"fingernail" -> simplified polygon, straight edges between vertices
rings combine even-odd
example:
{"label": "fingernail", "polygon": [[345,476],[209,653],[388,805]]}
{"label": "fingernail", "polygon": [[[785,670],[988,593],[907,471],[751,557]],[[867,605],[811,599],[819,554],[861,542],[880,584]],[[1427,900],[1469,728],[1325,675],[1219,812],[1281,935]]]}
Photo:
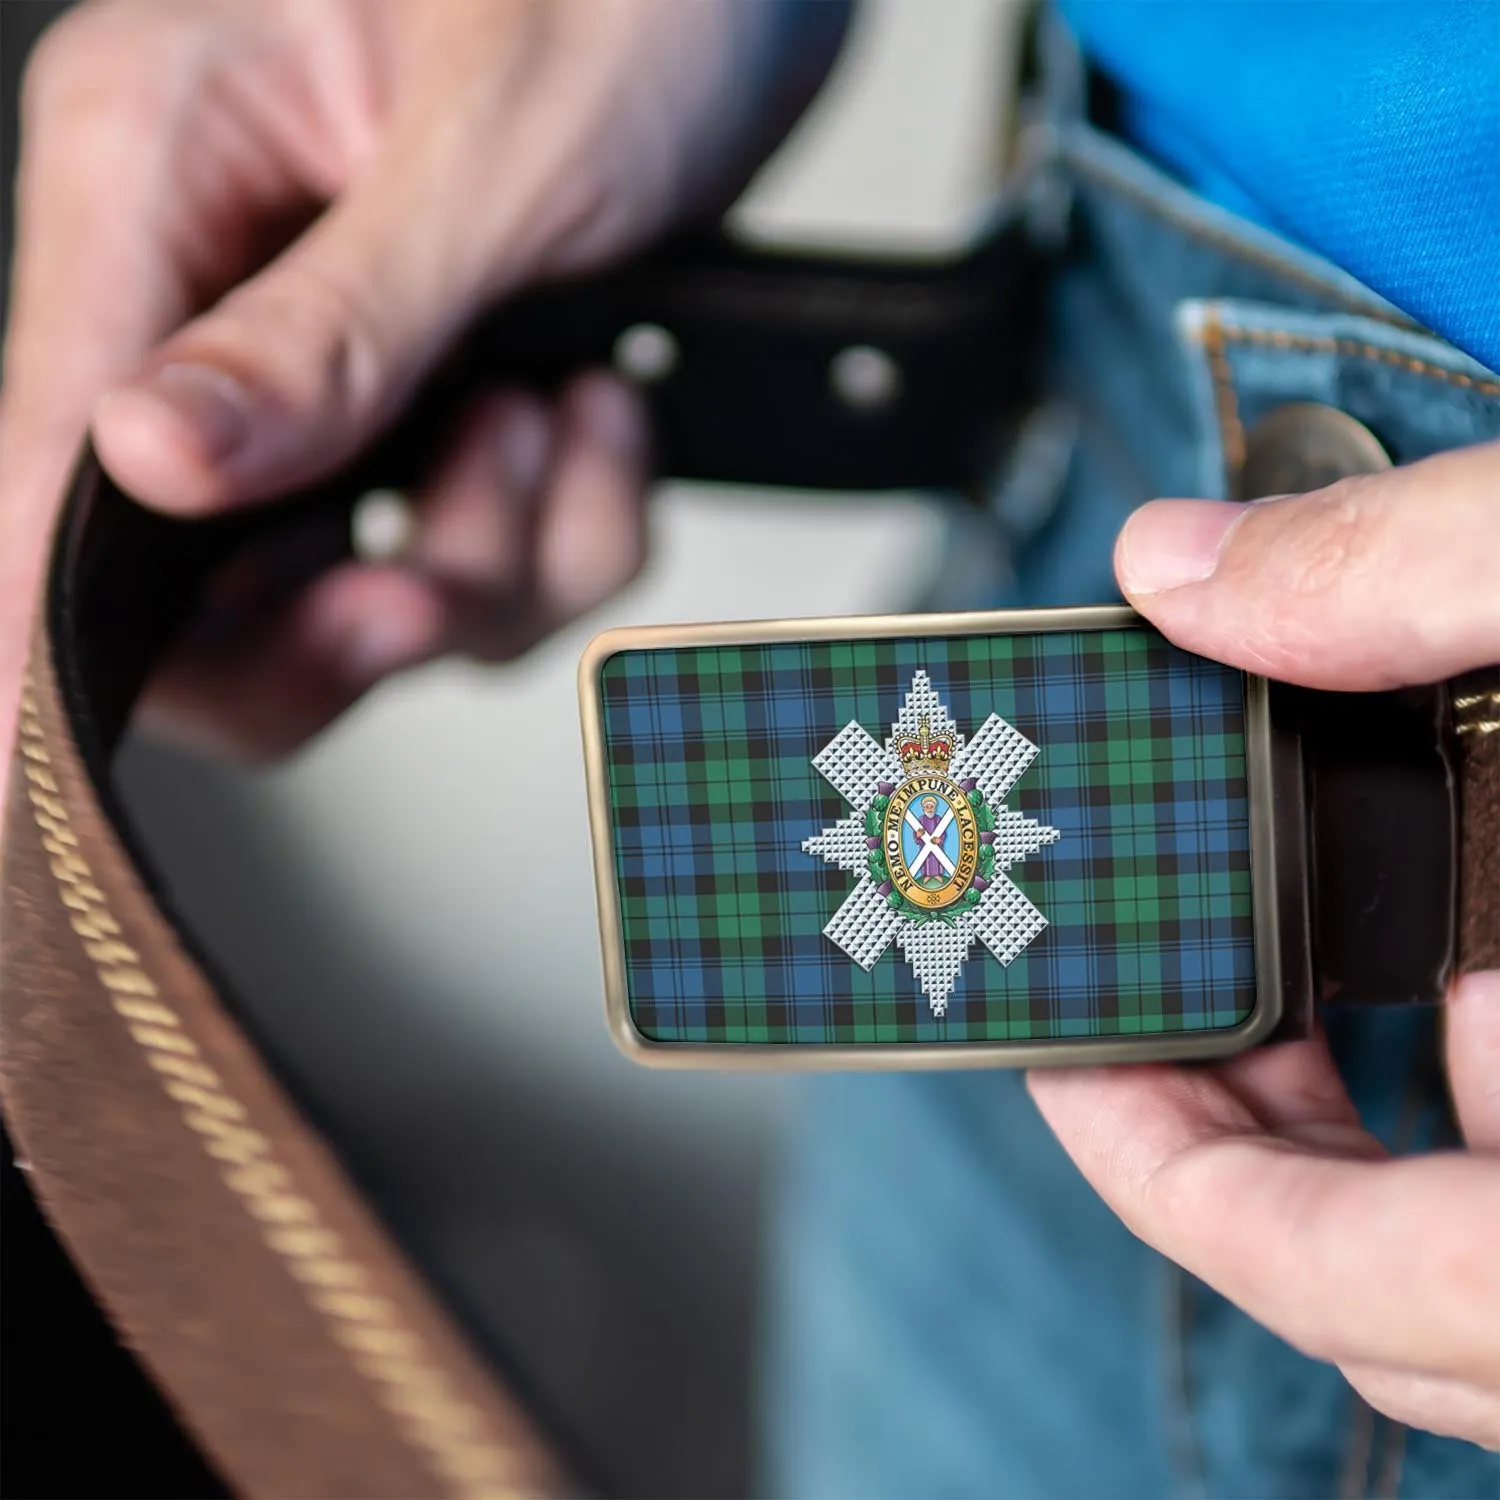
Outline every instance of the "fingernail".
{"label": "fingernail", "polygon": [[1128,519],[1117,546],[1117,573],[1126,595],[1152,594],[1207,580],[1216,570],[1227,538],[1247,508],[1227,501],[1158,500],[1141,507]]}
{"label": "fingernail", "polygon": [[508,491],[517,496],[528,496],[539,488],[544,477],[549,456],[550,436],[548,423],[542,414],[529,406],[521,406],[508,413],[501,423],[496,438],[503,481]]}
{"label": "fingernail", "polygon": [[227,373],[212,366],[187,363],[165,364],[144,381],[121,390],[117,395],[144,398],[163,410],[185,430],[203,458],[210,463],[221,463],[242,447],[250,435],[252,423],[252,402],[243,385]]}
{"label": "fingernail", "polygon": [[600,377],[588,381],[579,388],[576,395],[578,421],[585,434],[602,448],[624,457],[635,457],[644,446],[645,430],[642,404],[635,392],[614,378]]}

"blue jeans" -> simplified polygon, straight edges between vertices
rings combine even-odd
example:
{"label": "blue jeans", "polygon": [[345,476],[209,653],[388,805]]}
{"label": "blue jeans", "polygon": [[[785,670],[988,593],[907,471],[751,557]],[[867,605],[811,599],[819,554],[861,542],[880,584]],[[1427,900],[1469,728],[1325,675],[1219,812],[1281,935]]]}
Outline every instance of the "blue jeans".
{"label": "blue jeans", "polygon": [[[769,1333],[762,1385],[769,1494],[818,1500],[975,1496],[991,1500],[1123,1500],[1127,1497],[1500,1497],[1500,1456],[1395,1424],[1367,1408],[1333,1367],[1304,1357],[1130,1236],[1087,1187],[1045,1129],[1015,1074],[835,1076],[801,1085],[768,1289]],[[1074,198],[1082,248],[1052,289],[1047,387],[1052,430],[1072,443],[1061,464],[1051,443],[1046,473],[1013,475],[998,493],[995,522],[1012,558],[1012,580],[984,597],[944,598],[945,605],[1091,603],[1115,598],[1109,551],[1124,516],[1152,495],[1223,495],[1227,454],[1260,415],[1290,401],[1315,401],[1345,409],[1376,433],[1398,463],[1500,435],[1500,401],[1473,389],[1488,374],[1452,348],[1405,325],[1386,304],[1333,268],[1188,194],[1117,142],[1076,120],[1061,123],[1058,170]],[[1343,1072],[1368,1124],[1397,1151],[1453,1144],[1430,1013],[1329,1013],[1325,1017]]]}

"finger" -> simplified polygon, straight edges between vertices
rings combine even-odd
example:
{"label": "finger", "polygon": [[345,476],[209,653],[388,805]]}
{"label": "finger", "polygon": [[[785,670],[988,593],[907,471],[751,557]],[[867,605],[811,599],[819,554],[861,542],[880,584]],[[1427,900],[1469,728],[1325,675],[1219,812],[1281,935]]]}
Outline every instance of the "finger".
{"label": "finger", "polygon": [[[1150,1080],[1153,1099],[1170,1103],[1170,1109],[1157,1111],[1158,1131],[1174,1121],[1180,1129],[1177,1149],[1186,1149],[1210,1133],[1233,1136],[1267,1132],[1351,1156],[1382,1156],[1384,1148],[1364,1130],[1321,1032],[1305,1041],[1253,1050],[1213,1068],[1195,1069],[1165,1065],[1117,1070],[1128,1080]],[[1095,1082],[1112,1072],[1104,1069],[1064,1069],[1031,1072],[1027,1086],[1046,1115],[1060,1096],[1077,1099],[1066,1115],[1076,1125],[1094,1120],[1101,1132],[1114,1130],[1114,1112],[1089,1113]],[[1120,1154],[1117,1176],[1145,1170],[1172,1144],[1161,1134],[1135,1133],[1117,1139],[1105,1134],[1097,1149]],[[1146,1152],[1147,1162],[1131,1164],[1131,1154]]]}
{"label": "finger", "polygon": [[328,472],[356,451],[386,422],[473,314],[505,284],[527,237],[494,203],[515,209],[515,191],[476,204],[475,184],[493,177],[493,133],[502,127],[492,101],[460,88],[440,126],[418,109],[313,224],[270,264],[157,349],[137,376],[107,392],[94,411],[94,434],[103,460],[123,487],[163,507],[190,514],[276,495]]}
{"label": "finger", "polygon": [[401,561],[431,584],[446,604],[447,624],[440,648],[492,661],[510,660],[548,634],[606,600],[635,575],[644,556],[647,425],[644,405],[632,387],[606,372],[589,372],[571,381],[550,413],[532,398],[512,392],[491,394],[476,405],[423,496],[415,539]]}
{"label": "finger", "polygon": [[1210,1088],[1228,1093],[1252,1113],[1258,1125],[1264,1130],[1336,1153],[1358,1156],[1384,1156],[1384,1149],[1364,1128],[1321,1030],[1307,1040],[1252,1050],[1202,1073]]}
{"label": "finger", "polygon": [[1500,657],[1500,446],[1486,445],[1445,454],[1383,473],[1347,479],[1315,493],[1240,506],[1219,502],[1168,500],[1145,505],[1129,519],[1116,546],[1116,569],[1122,588],[1133,604],[1175,642],[1193,651],[1263,674],[1313,687],[1367,691],[1435,681]]}
{"label": "finger", "polygon": [[127,371],[187,310],[184,281],[159,241],[167,203],[169,134],[155,117],[153,92],[169,87],[170,59],[149,75],[121,55],[111,13],[85,6],[46,32],[28,64],[22,96],[22,128],[16,186],[17,218],[5,360],[8,479],[14,482],[19,454],[30,464],[46,449],[55,490],[103,384]]}
{"label": "finger", "polygon": [[1342,1373],[1370,1405],[1398,1422],[1426,1431],[1460,1439],[1493,1449],[1500,1449],[1500,1392],[1468,1383],[1379,1367],[1345,1364]]}
{"label": "finger", "polygon": [[[282,597],[284,573],[298,580],[327,539],[292,536],[285,555],[255,556],[218,583],[209,630],[200,629],[153,682],[141,714],[143,727],[214,753],[266,758],[288,753],[334,720],[381,678],[454,650],[493,661],[509,659],[614,589],[639,563],[644,411],[634,393],[610,376],[587,375],[566,390],[554,417],[534,399],[517,393],[491,393],[474,404],[424,491],[413,539],[399,558],[380,566],[348,563],[304,586],[267,621],[261,599]],[[553,427],[558,433],[559,460],[549,469]]]}
{"label": "finger", "polygon": [[1445,1011],[1447,1070],[1457,1117],[1466,1142],[1474,1149],[1500,1154],[1500,970],[1464,975],[1455,985]]}
{"label": "finger", "polygon": [[593,372],[577,378],[562,394],[552,421],[551,463],[534,509],[518,536],[515,516],[507,523],[506,546],[517,541],[525,550],[524,570],[512,584],[508,557],[501,587],[471,574],[466,583],[450,571],[436,573],[452,606],[452,646],[482,660],[503,661],[522,653],[546,635],[602,603],[636,575],[645,554],[645,483],[648,446],[645,408],[636,391],[610,374]]}
{"label": "finger", "polygon": [[446,584],[506,597],[524,588],[533,565],[536,513],[551,461],[553,421],[537,399],[512,392],[490,394],[476,401],[424,491],[408,559]]}
{"label": "finger", "polygon": [[101,458],[116,480],[131,493],[167,509],[197,513],[290,490],[343,462],[393,412],[468,307],[439,308],[431,267],[412,266],[412,279],[429,284],[399,290],[400,271],[376,250],[395,230],[363,224],[348,205],[334,210],[280,259],[157,350],[140,376],[104,394],[94,412],[94,436]]}
{"label": "finger", "polygon": [[634,577],[642,565],[647,549],[645,497],[648,451],[648,432],[644,404],[635,389],[610,374],[598,372],[582,376],[565,392],[559,411],[559,454],[538,529],[537,548],[538,593],[545,613],[561,622],[574,619],[607,600]]}
{"label": "finger", "polygon": [[1255,1112],[1213,1073],[1141,1068],[1034,1075],[1032,1089],[1042,1112],[1085,1175],[1134,1232],[1293,1343],[1319,1357],[1398,1366],[1479,1381],[1500,1381],[1500,1353],[1492,1334],[1500,1309],[1500,1261],[1491,1253],[1495,1225],[1500,1219],[1500,1163],[1471,1156],[1382,1161],[1361,1160],[1335,1118],[1334,1156],[1315,1134],[1311,1145],[1299,1141],[1297,1129],[1272,1134],[1250,1120]]}
{"label": "finger", "polygon": [[[1032,1071],[1027,1085],[1042,1112],[1076,1161],[1095,1163],[1089,1175],[1115,1183],[1147,1179],[1159,1163],[1213,1138],[1247,1138],[1268,1133],[1347,1156],[1382,1156],[1384,1150],[1363,1128],[1321,1033],[1306,1041],[1254,1050],[1215,1068],[1195,1069],[1165,1065]],[[1125,1106],[1118,1093],[1121,1087],[1139,1091],[1143,1126],[1121,1132],[1118,1121]]]}
{"label": "finger", "polygon": [[208,753],[266,759],[289,754],[339,716],[381,679],[440,653],[449,624],[448,606],[437,587],[403,568],[348,563],[320,577],[268,623],[216,646],[197,639],[178,652],[160,671],[140,709],[139,722],[148,733],[163,734]]}
{"label": "finger", "polygon": [[449,623],[443,648],[491,661],[507,661],[613,594],[638,571],[645,550],[644,491],[647,429],[645,407],[632,387],[605,372],[588,372],[567,385],[552,413],[517,392],[490,395],[476,406],[423,495],[416,537],[402,561],[435,583],[448,605]]}
{"label": "finger", "polygon": [[[153,91],[169,90],[180,81],[169,59],[153,70],[140,70],[109,18],[87,7],[71,14],[45,34],[28,65],[22,99],[22,128],[15,194],[16,223],[0,407],[0,742],[8,745],[46,541],[93,402],[104,385],[129,369],[186,311],[186,290],[159,238],[171,186],[166,131],[152,128]],[[138,34],[153,31],[153,18],[142,16]]]}
{"label": "finger", "polygon": [[[17,223],[4,377],[8,494],[13,496],[18,457],[42,464],[29,487],[50,496],[58,489],[101,391],[132,372],[157,341],[273,252],[324,191],[299,99],[285,97],[254,40],[256,12],[95,2],[77,7],[46,31],[28,64],[23,92]],[[231,62],[235,87],[222,86]]]}
{"label": "finger", "polygon": [[[532,397],[496,392],[475,403],[424,492],[414,539],[399,559],[385,566],[346,564],[307,585],[267,623],[255,599],[276,592],[282,571],[300,576],[323,541],[295,538],[286,558],[251,557],[217,592],[215,610],[239,623],[195,636],[153,683],[141,716],[144,727],[215,753],[265,758],[288,753],[335,719],[381,678],[453,650],[497,661],[515,656],[579,611],[597,603],[635,570],[640,560],[644,411],[634,393],[610,376],[590,375],[573,382],[552,418]],[[559,432],[559,460],[548,470],[554,425]]]}
{"label": "finger", "polygon": [[[204,80],[231,57],[244,92],[254,93],[255,49],[242,46],[250,12],[97,3],[77,8],[48,30],[27,68],[16,201],[17,223],[0,417],[0,741],[7,735],[28,636],[26,624],[53,517],[99,393],[138,367],[145,353],[195,309],[262,260],[309,208],[316,189],[274,129],[259,137],[238,115],[231,90],[204,90]],[[300,124],[295,108],[275,111],[288,136]]]}

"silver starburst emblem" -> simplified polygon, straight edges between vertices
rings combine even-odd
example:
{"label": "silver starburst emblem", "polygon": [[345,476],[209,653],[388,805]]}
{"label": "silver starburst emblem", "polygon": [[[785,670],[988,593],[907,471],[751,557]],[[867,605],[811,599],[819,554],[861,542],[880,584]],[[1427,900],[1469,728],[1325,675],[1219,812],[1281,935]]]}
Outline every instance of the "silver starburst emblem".
{"label": "silver starburst emblem", "polygon": [[918,671],[889,737],[883,744],[852,720],[813,759],[812,764],[854,809],[852,813],[802,843],[803,850],[857,876],[855,885],[823,932],[862,969],[869,971],[895,939],[936,1016],[944,1015],[956,978],[976,938],[1006,967],[1047,926],[1046,919],[1006,875],[1009,868],[1060,838],[1060,831],[1004,807],[1004,798],[1039,753],[1038,747],[995,713],[966,742],[924,671]]}

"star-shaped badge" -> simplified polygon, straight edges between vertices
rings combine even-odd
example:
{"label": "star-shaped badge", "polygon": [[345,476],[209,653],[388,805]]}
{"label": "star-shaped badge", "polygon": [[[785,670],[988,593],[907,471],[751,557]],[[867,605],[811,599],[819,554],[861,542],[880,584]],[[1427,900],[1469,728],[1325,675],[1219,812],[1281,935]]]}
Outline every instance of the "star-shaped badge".
{"label": "star-shaped badge", "polygon": [[1011,867],[1060,838],[1060,831],[1003,806],[1005,796],[1039,753],[1038,747],[997,714],[991,714],[966,743],[924,671],[919,671],[884,745],[852,720],[813,759],[813,764],[855,811],[802,844],[802,849],[857,876],[855,885],[823,933],[867,972],[895,939],[937,1017],[944,1014],[957,976],[976,937],[1006,966],[1047,926],[1046,919],[1005,874]]}

